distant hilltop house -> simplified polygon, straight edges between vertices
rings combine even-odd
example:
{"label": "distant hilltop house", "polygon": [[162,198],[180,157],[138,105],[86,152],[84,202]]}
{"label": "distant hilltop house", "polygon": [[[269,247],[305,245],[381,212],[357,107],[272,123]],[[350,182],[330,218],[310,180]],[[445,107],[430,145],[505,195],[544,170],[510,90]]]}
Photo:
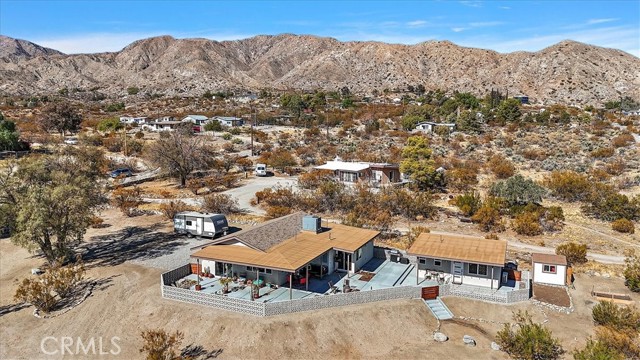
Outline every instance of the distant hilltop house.
{"label": "distant hilltop house", "polygon": [[622,111],[623,115],[630,116],[640,116],[640,109],[636,110],[624,111]]}
{"label": "distant hilltop house", "polygon": [[442,127],[446,128],[450,131],[448,132],[452,132],[455,130],[456,124],[452,123],[442,123],[430,122],[424,121],[426,122],[421,122],[416,125],[415,130],[417,131],[421,131],[429,133],[433,133],[437,127]]}
{"label": "distant hilltop house", "polygon": [[137,117],[125,115],[120,117],[120,121],[121,123],[130,124],[137,124],[139,125],[144,124],[147,122],[148,118],[143,116]]}
{"label": "distant hilltop house", "polygon": [[190,122],[196,125],[200,126],[205,124],[210,120],[207,116],[201,115],[187,115],[183,120],[182,118],[182,122]]}
{"label": "distant hilltop house", "polygon": [[244,123],[244,119],[236,117],[224,116],[215,116],[210,119],[213,121],[218,121],[221,125],[225,126],[234,127],[242,126]]}
{"label": "distant hilltop house", "polygon": [[395,184],[402,183],[402,178],[398,164],[358,162],[347,162],[343,161],[338,157],[332,161],[328,161],[326,164],[314,167],[315,170],[328,170],[333,172],[336,179],[344,183],[350,183],[365,182],[375,186]]}
{"label": "distant hilltop house", "polygon": [[529,97],[525,95],[518,95],[520,96],[514,96],[513,98],[518,100],[522,103],[520,104],[529,104]]}
{"label": "distant hilltop house", "polygon": [[254,94],[242,94],[244,95],[240,95],[232,97],[232,101],[233,100],[240,103],[246,104],[250,102],[254,101],[258,99],[258,96]]}
{"label": "distant hilltop house", "polygon": [[171,116],[165,116],[144,124],[143,129],[151,131],[172,131],[176,129],[180,125],[184,122],[177,120]]}

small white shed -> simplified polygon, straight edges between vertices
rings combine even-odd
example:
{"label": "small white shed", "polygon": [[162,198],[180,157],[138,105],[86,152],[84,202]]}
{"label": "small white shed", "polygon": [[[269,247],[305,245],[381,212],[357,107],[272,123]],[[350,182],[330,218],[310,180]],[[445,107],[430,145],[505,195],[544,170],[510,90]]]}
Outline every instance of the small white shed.
{"label": "small white shed", "polygon": [[532,255],[533,279],[534,283],[558,285],[566,285],[567,271],[567,264],[566,257],[562,255],[534,253]]}

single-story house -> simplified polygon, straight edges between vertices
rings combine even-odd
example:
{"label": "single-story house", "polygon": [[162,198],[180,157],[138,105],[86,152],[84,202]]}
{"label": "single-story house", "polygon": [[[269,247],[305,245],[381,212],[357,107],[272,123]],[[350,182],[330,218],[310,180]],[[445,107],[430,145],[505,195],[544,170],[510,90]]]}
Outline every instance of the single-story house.
{"label": "single-story house", "polygon": [[155,121],[144,124],[143,128],[152,131],[172,131],[174,130],[184,122],[181,121]]}
{"label": "single-story house", "polygon": [[320,277],[331,274],[335,271],[355,273],[366,263],[373,258],[373,241],[380,233],[376,231],[338,224],[322,224],[320,218],[297,212],[215,240],[199,247],[200,249],[191,255],[191,266],[200,272],[207,270],[217,276],[235,276],[252,280],[258,279],[276,285],[291,284],[295,279],[306,278],[306,285],[310,275]]}
{"label": "single-story house", "polygon": [[206,116],[202,115],[188,115],[181,121],[185,122],[190,122],[196,125],[200,126],[206,124],[209,120],[210,119]]}
{"label": "single-story house", "polygon": [[424,131],[428,133],[430,133],[434,132],[437,127],[444,127],[448,128],[449,132],[451,132],[455,130],[456,124],[452,123],[445,123],[425,122],[421,122],[416,125],[416,126],[415,130],[420,131]]}
{"label": "single-story house", "polygon": [[340,181],[346,183],[356,183],[362,181],[367,182],[373,185],[385,185],[402,182],[402,179],[398,164],[380,163],[356,162],[348,162],[342,161],[338,156],[334,161],[329,161],[325,164],[313,168],[316,170],[326,170],[333,171],[335,178]]}
{"label": "single-story house", "polygon": [[120,117],[120,121],[121,123],[132,124],[142,124],[146,123],[148,118],[143,116],[139,117],[129,116],[122,116]]}
{"label": "single-story house", "polygon": [[532,253],[533,283],[560,285],[567,285],[567,264],[566,257],[562,255],[536,253]]}
{"label": "single-story house", "polygon": [[240,103],[246,104],[250,102],[254,101],[258,99],[258,96],[255,94],[246,94],[242,95],[235,96],[231,99],[233,100]]}
{"label": "single-story house", "polygon": [[415,240],[407,253],[417,257],[418,277],[424,279],[428,273],[435,272],[441,274],[445,280],[454,284],[461,284],[488,287],[492,289],[497,289],[501,286],[502,272],[506,257],[507,242],[503,240],[494,240],[458,235],[444,235],[429,233],[422,233]]}
{"label": "single-story house", "polygon": [[242,126],[244,123],[244,119],[236,117],[220,116],[215,116],[210,120],[217,121],[222,125],[225,126],[233,127]]}

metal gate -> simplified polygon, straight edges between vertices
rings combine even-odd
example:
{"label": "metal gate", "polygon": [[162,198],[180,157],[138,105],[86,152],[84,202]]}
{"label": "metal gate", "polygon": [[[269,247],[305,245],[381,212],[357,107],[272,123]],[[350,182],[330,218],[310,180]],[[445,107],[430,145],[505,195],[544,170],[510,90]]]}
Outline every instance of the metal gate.
{"label": "metal gate", "polygon": [[435,299],[438,297],[439,293],[439,286],[432,286],[430,287],[423,287],[421,297],[425,300],[430,300]]}

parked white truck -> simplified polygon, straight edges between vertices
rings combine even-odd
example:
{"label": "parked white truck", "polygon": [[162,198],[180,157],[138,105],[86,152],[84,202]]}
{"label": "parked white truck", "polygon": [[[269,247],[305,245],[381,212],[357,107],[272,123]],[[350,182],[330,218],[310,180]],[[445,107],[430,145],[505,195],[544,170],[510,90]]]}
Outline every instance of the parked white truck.
{"label": "parked white truck", "polygon": [[225,234],[228,230],[228,222],[225,216],[221,214],[204,213],[196,212],[179,212],[174,217],[174,232],[180,234],[184,234],[188,237],[199,236],[212,238],[219,234]]}

